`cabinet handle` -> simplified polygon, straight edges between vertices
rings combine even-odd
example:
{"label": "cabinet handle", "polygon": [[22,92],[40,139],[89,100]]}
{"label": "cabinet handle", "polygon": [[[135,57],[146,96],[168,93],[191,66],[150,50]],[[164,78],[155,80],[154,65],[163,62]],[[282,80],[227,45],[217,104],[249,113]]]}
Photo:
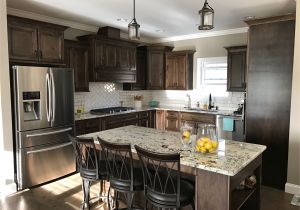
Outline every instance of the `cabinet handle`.
{"label": "cabinet handle", "polygon": [[41,50],[39,52],[41,60],[43,57],[43,55]]}

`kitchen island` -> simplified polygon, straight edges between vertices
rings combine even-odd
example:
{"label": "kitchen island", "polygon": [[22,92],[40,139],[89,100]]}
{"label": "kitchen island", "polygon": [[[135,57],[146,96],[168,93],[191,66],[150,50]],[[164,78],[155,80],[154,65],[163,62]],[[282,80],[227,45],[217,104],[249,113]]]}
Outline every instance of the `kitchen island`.
{"label": "kitchen island", "polygon": [[[262,145],[251,144],[225,140],[220,141],[218,151],[212,154],[202,154],[194,152],[192,148],[183,152],[180,138],[181,138],[180,132],[174,132],[135,126],[127,126],[83,135],[80,137],[93,137],[98,145],[97,137],[109,142],[116,143],[130,143],[133,145],[137,145],[154,152],[170,153],[179,152],[181,156],[181,172],[195,176],[195,201],[196,209],[213,210],[258,209],[260,209],[260,194],[262,153],[267,148]],[[253,174],[256,176],[256,186],[252,189],[240,190],[236,189],[243,180]],[[132,146],[133,157],[137,158],[136,152]]]}

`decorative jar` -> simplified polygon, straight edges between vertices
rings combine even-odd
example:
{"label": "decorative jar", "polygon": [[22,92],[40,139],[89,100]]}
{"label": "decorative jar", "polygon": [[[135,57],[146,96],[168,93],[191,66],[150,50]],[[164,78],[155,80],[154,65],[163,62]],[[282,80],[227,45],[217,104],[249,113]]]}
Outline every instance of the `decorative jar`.
{"label": "decorative jar", "polygon": [[198,124],[197,136],[196,138],[195,147],[195,151],[203,153],[203,154],[208,153],[213,153],[217,150],[218,146],[218,140],[216,130],[216,126],[212,124]]}

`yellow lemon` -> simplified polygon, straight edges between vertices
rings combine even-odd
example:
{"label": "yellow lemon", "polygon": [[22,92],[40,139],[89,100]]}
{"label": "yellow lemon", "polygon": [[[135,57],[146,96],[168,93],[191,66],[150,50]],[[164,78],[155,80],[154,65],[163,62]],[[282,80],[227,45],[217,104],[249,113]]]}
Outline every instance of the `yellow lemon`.
{"label": "yellow lemon", "polygon": [[190,131],[185,131],[184,130],[183,135],[185,138],[189,138],[190,136]]}
{"label": "yellow lemon", "polygon": [[212,147],[215,148],[218,146],[218,142],[216,141],[212,141]]}
{"label": "yellow lemon", "polygon": [[205,146],[206,149],[209,150],[213,147],[211,142],[210,141],[206,143]]}
{"label": "yellow lemon", "polygon": [[205,142],[207,142],[211,140],[207,137],[202,137],[201,140]]}
{"label": "yellow lemon", "polygon": [[206,149],[203,147],[201,147],[200,150],[201,153],[206,153]]}
{"label": "yellow lemon", "polygon": [[197,142],[197,146],[202,147],[204,146],[204,142],[202,140],[198,140]]}
{"label": "yellow lemon", "polygon": [[201,149],[201,146],[200,148],[197,144],[196,149],[199,153]]}

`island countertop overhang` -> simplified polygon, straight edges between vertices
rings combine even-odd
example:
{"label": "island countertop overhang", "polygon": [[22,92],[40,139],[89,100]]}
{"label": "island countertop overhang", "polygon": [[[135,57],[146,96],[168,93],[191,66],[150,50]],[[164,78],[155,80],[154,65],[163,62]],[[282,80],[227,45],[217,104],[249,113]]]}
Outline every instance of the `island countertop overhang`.
{"label": "island countertop overhang", "polygon": [[[238,173],[250,163],[263,153],[267,146],[227,140],[221,140],[219,143],[219,147],[217,152],[213,154],[204,154],[188,151],[183,151],[180,139],[181,137],[179,132],[167,131],[149,128],[134,126],[127,126],[118,128],[92,133],[80,136],[85,138],[92,137],[95,139],[95,143],[98,143],[97,137],[101,138],[104,140],[115,143],[130,143],[133,145],[138,145],[151,151],[162,153],[169,153],[180,152],[181,156],[181,165],[185,167],[189,167],[197,169],[200,169],[225,175],[230,176],[234,176]],[[135,153],[134,146],[132,151]]]}

